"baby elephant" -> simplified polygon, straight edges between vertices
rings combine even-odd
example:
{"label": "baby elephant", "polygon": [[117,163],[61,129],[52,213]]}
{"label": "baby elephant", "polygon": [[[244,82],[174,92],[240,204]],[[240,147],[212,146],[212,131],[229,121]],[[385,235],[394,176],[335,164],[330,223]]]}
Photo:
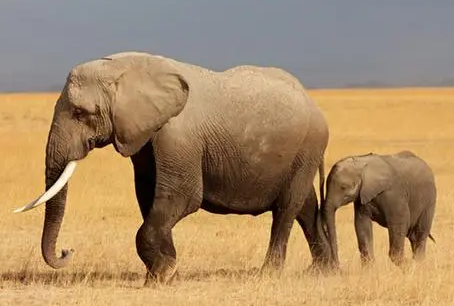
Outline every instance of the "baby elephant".
{"label": "baby elephant", "polygon": [[433,173],[430,167],[420,158],[410,151],[406,150],[392,155],[381,155],[370,153],[366,155],[347,157],[334,164],[327,178],[327,191],[326,198],[321,208],[323,223],[327,231],[332,252],[333,264],[339,266],[336,237],[335,220],[335,211],[340,207],[354,201],[354,222],[358,245],[363,265],[374,259],[373,244],[372,221],[376,222],[382,226],[388,228],[389,242],[389,255],[393,263],[401,267],[404,259],[404,252],[405,236],[410,240],[414,260],[424,259],[426,242],[428,237],[434,240],[430,233],[435,210],[436,190]]}

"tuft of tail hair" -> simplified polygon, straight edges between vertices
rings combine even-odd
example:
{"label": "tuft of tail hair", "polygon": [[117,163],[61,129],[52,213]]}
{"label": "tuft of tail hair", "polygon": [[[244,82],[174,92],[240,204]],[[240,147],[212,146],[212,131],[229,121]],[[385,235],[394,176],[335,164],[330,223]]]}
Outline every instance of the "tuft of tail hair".
{"label": "tuft of tail hair", "polygon": [[436,244],[436,242],[433,236],[429,233],[428,237]]}

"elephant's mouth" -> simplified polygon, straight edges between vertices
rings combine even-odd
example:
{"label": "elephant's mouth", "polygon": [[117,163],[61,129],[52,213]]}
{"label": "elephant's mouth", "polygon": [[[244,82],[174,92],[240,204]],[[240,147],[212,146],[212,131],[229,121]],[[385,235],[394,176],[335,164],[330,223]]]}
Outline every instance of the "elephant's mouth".
{"label": "elephant's mouth", "polygon": [[112,137],[107,138],[107,139],[103,137],[95,137],[97,136],[90,138],[88,141],[88,147],[89,151],[93,150],[95,148],[102,148],[112,143]]}
{"label": "elephant's mouth", "polygon": [[88,147],[89,151],[93,150],[96,146],[96,139],[94,138],[90,138],[88,141]]}

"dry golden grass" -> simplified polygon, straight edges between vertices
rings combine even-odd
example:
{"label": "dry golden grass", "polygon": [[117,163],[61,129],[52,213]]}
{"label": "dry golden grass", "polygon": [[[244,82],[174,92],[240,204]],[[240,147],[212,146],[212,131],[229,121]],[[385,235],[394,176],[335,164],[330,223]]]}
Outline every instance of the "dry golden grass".
{"label": "dry golden grass", "polygon": [[[13,214],[12,210],[37,196],[44,188],[44,149],[56,94],[17,94],[0,96],[0,193],[3,202],[0,207],[0,304],[29,305],[126,305],[148,304],[157,305],[297,305],[451,305],[454,300],[454,247],[450,244],[453,234],[452,184],[454,171],[454,124],[454,89],[399,89],[395,90],[316,90],[309,92],[322,108],[329,122],[331,135],[326,162],[327,172],[335,160],[350,154],[358,154],[370,152],[389,153],[404,149],[411,149],[428,161],[435,171],[439,194],[433,230],[437,243],[428,242],[426,262],[412,267],[407,273],[403,273],[393,265],[387,257],[388,243],[386,230],[374,224],[376,266],[367,271],[361,270],[352,221],[353,213],[351,205],[338,212],[339,254],[344,274],[322,277],[305,275],[303,271],[310,263],[310,254],[302,232],[296,223],[291,235],[284,274],[280,279],[259,279],[251,275],[251,271],[262,264],[269,238],[271,216],[267,214],[258,217],[244,216],[219,216],[200,211],[179,222],[173,230],[181,276],[173,285],[155,289],[143,288],[144,267],[136,254],[134,241],[141,219],[134,195],[131,163],[109,148],[92,152],[79,166],[70,183],[68,205],[57,247],[73,247],[76,251],[72,265],[62,270],[54,271],[43,262],[40,252],[40,240],[43,218],[43,207],[23,214]],[[405,256],[410,257],[408,242]]]}

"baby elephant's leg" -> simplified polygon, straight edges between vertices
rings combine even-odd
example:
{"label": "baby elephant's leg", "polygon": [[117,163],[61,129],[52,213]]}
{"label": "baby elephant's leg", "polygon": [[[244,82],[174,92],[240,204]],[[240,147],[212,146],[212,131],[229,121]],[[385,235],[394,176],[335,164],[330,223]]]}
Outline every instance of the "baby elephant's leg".
{"label": "baby elephant's leg", "polygon": [[389,244],[389,256],[392,262],[397,266],[401,267],[404,263],[404,250],[405,240],[408,229],[407,224],[388,224]]}
{"label": "baby elephant's leg", "polygon": [[431,206],[431,207],[427,209],[422,213],[413,229],[412,230],[409,238],[411,245],[414,260],[420,261],[424,259],[425,257],[426,242],[428,237],[429,237],[433,219],[434,214],[435,206]]}
{"label": "baby elephant's leg", "polygon": [[367,266],[370,263],[374,261],[373,236],[372,221],[369,216],[361,213],[355,210],[354,223],[355,221],[355,230],[357,238],[358,245],[361,256],[361,261],[363,266]]}

